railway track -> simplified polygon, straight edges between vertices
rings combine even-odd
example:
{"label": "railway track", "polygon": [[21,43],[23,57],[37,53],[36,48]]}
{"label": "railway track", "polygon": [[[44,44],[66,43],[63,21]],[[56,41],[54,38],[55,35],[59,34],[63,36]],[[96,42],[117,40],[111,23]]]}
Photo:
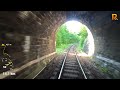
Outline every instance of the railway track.
{"label": "railway track", "polygon": [[75,45],[73,45],[73,47],[72,45],[66,53],[64,59],[59,61],[59,64],[57,68],[56,67],[54,73],[53,71],[53,76],[49,79],[87,79],[87,76],[86,76],[84,71],[79,60],[75,49]]}

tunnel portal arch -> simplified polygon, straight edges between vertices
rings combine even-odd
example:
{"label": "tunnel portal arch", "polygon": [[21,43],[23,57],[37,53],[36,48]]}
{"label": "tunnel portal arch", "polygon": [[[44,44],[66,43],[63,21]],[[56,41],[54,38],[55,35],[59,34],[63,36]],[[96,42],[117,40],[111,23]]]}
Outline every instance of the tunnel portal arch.
{"label": "tunnel portal arch", "polygon": [[[120,48],[119,50],[120,42],[120,32],[119,27],[120,29],[120,24],[119,20],[115,21],[111,21],[111,15],[112,13],[116,13],[120,15],[120,11],[0,11],[0,37],[1,35],[0,41],[0,45],[4,43],[10,43],[13,45],[7,50],[8,52],[7,53],[11,55],[13,61],[15,66],[14,67],[16,72],[21,72],[21,70],[26,69],[27,69],[29,73],[33,72],[41,66],[45,66],[50,60],[52,58],[55,56],[55,34],[58,27],[67,21],[71,19],[75,19],[84,24],[90,29],[94,39],[95,47],[95,52],[94,56],[102,56],[113,59],[115,61],[120,62]],[[26,75],[26,72],[20,74],[18,77]],[[2,68],[0,72],[0,77],[3,78],[1,75],[3,70]],[[43,61],[40,60],[45,60],[48,59],[46,62],[42,62]],[[26,78],[31,77],[33,76],[26,76]],[[0,51],[0,55],[2,55],[2,51]],[[27,52],[24,52],[24,50],[25,48]],[[6,37],[3,37],[3,33],[4,35]],[[43,63],[41,65],[39,62]],[[32,67],[28,69],[31,65]]]}
{"label": "tunnel portal arch", "polygon": [[[79,27],[79,30],[81,25],[85,27],[88,35],[84,43],[84,47],[83,50],[87,55],[88,56],[92,56],[94,53],[95,47],[94,43],[94,39],[91,31],[87,26],[80,22],[82,20],[74,19],[71,18],[70,20],[65,22],[61,25],[60,24],[55,33],[55,38],[55,40],[57,36],[56,35],[58,33],[59,29],[62,25],[66,25],[66,23],[71,22],[72,22],[71,26],[73,24],[78,24],[75,26]],[[56,46],[56,39],[55,41],[55,48]],[[76,23],[76,22],[77,22],[78,23]]]}

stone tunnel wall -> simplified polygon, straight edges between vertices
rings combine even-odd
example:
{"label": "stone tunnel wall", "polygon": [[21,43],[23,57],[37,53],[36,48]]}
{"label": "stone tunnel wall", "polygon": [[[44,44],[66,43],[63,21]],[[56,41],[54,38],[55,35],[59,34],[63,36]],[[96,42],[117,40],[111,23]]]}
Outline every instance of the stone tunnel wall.
{"label": "stone tunnel wall", "polygon": [[[111,18],[111,14],[114,13],[118,13],[120,16],[120,12],[107,12],[99,11],[101,12],[93,11],[80,11],[82,12],[74,11],[71,12],[59,11],[19,11],[1,11],[0,14],[0,46],[3,42],[4,44],[9,43],[13,45],[6,48],[6,52],[11,56],[11,60],[13,61],[14,65],[14,71],[19,73],[16,74],[18,75],[11,77],[14,78],[33,78],[42,68],[46,66],[46,62],[47,64],[51,58],[55,55],[55,34],[58,27],[66,21],[68,20],[75,19],[79,21],[88,26],[88,27],[91,31],[93,35],[95,43],[95,56],[100,55],[111,58],[119,62],[120,62],[119,57],[120,59],[120,52],[119,48],[120,42],[120,20],[116,21],[112,21]],[[7,70],[2,68],[1,64],[0,71],[0,78],[2,78],[7,77],[2,75],[2,72]],[[3,47],[0,47],[0,58],[6,57],[3,54]]]}
{"label": "stone tunnel wall", "polygon": [[[38,71],[47,65],[45,64],[49,62],[48,60],[52,59],[54,57],[55,53],[55,31],[58,27],[58,26],[62,24],[65,18],[66,17],[62,17],[61,14],[63,12],[57,13],[47,12],[47,13],[42,11],[38,13],[37,11],[32,12],[28,11],[13,11],[15,12],[9,11],[3,11],[1,12],[0,13],[0,45],[9,43],[13,45],[11,46],[7,46],[7,49],[6,47],[5,52],[9,54],[12,57],[10,57],[13,63],[14,69],[17,75],[16,76],[12,76],[12,78],[25,78],[25,77],[29,78],[33,78],[38,72]],[[0,78],[3,78],[7,76],[8,75],[4,76],[2,74],[2,72],[8,71],[8,69],[3,69],[2,65],[1,64],[0,71]],[[0,58],[3,58],[7,56],[3,55],[3,51],[4,47],[0,47]],[[37,71],[33,73],[35,75],[27,76],[31,73],[36,70],[37,68]],[[29,71],[28,69],[29,66]],[[27,74],[26,72],[27,69]],[[42,59],[40,59],[41,57]],[[39,67],[40,69],[38,69]],[[11,78],[10,76],[9,78]],[[38,15],[40,16],[37,16]],[[42,61],[43,60],[43,63]],[[40,62],[42,63],[39,63]],[[37,64],[38,63],[40,64]],[[41,66],[43,67],[40,67]]]}
{"label": "stone tunnel wall", "polygon": [[96,19],[95,17],[92,23],[91,21],[91,26],[93,26],[93,28],[92,28],[94,32],[95,46],[95,53],[96,57],[98,55],[100,55],[104,57],[112,59],[118,62],[120,62],[120,52],[119,54],[120,50],[119,48],[120,44],[120,35],[119,37],[120,33],[120,23],[119,19],[118,21],[112,21],[112,17],[111,17],[113,13],[119,14],[118,15],[119,17],[120,13],[120,12],[116,11],[105,11],[107,12],[103,11],[105,12],[97,12],[95,16],[94,17],[97,15]]}

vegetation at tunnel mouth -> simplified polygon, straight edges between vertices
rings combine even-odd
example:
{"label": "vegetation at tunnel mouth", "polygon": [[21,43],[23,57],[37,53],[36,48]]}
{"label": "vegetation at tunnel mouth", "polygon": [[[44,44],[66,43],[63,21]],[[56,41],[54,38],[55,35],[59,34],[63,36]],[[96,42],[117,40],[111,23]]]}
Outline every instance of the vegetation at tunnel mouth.
{"label": "vegetation at tunnel mouth", "polygon": [[70,46],[72,44],[76,44],[78,46],[77,49],[79,51],[83,51],[84,46],[85,42],[85,41],[87,38],[88,34],[86,29],[84,25],[80,28],[80,32],[78,34],[69,32],[69,31],[66,25],[64,24],[62,25],[60,25],[62,26],[58,28],[58,31],[56,35],[56,52],[59,54],[63,52],[64,52],[64,50]]}

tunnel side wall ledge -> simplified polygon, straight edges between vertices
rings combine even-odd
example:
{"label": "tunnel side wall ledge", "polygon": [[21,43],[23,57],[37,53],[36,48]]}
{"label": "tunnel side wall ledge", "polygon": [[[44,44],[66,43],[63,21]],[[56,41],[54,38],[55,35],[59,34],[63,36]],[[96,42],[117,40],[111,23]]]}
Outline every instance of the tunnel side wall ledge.
{"label": "tunnel side wall ledge", "polygon": [[54,53],[51,53],[42,57],[31,61],[26,64],[25,64],[18,68],[13,69],[15,70],[10,70],[6,72],[13,72],[17,74],[13,76],[14,75],[3,75],[3,73],[0,74],[0,79],[8,79],[6,78],[11,79],[11,78],[20,79],[34,79],[36,76],[38,74],[42,71],[51,60],[56,56],[56,52],[52,52]]}

